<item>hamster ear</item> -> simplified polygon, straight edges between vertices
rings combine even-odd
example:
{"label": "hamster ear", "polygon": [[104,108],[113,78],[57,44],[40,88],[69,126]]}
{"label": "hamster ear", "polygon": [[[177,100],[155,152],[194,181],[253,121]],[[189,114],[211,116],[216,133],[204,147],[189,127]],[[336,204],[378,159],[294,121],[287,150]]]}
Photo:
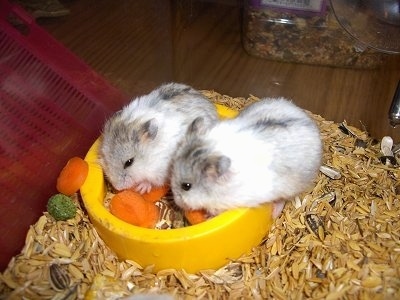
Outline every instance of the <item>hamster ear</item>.
{"label": "hamster ear", "polygon": [[149,140],[154,140],[154,139],[156,136],[158,131],[158,127],[156,119],[153,118],[144,123],[141,127],[139,131],[139,138],[141,142],[145,142]]}
{"label": "hamster ear", "polygon": [[231,165],[231,160],[229,157],[221,155],[222,156],[212,156],[206,159],[203,169],[203,173],[207,178],[216,179],[221,177],[222,176],[227,174]]}
{"label": "hamster ear", "polygon": [[208,127],[204,118],[202,117],[197,117],[197,118],[193,120],[191,124],[189,126],[187,132],[190,135],[196,135],[203,134],[206,132],[207,128]]}

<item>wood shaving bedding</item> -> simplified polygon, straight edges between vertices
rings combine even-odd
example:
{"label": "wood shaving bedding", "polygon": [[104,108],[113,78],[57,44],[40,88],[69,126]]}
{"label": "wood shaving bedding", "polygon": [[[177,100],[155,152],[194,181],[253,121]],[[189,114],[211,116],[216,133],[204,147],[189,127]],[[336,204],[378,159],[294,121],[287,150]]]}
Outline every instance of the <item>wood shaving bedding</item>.
{"label": "wood shaving bedding", "polygon": [[[313,188],[299,195],[287,203],[281,215],[275,221],[270,231],[261,244],[245,255],[218,270],[204,270],[196,274],[190,274],[182,270],[167,269],[154,274],[151,266],[144,267],[131,260],[120,261],[101,239],[82,208],[78,194],[73,197],[79,208],[75,218],[67,221],[56,221],[46,212],[30,227],[21,253],[12,258],[6,270],[0,274],[0,299],[119,299],[133,294],[146,293],[168,294],[178,299],[263,299],[267,298],[278,299],[383,299],[387,298],[400,299],[400,231],[399,168],[381,160],[380,142],[373,139],[365,132],[345,123],[338,124],[310,113],[319,126],[324,144],[323,170],[333,170],[334,177],[321,170]],[[253,96],[246,98],[234,98],[211,91],[203,91],[212,101],[238,110],[259,99]]]}

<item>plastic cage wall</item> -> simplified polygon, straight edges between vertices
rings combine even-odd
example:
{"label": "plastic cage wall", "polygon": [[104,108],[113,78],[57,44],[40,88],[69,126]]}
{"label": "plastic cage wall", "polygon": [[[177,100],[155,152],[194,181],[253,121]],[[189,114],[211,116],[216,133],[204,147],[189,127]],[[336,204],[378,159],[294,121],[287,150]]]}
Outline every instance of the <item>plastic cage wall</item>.
{"label": "plastic cage wall", "polygon": [[127,97],[111,85],[42,29],[24,10],[4,0],[0,0],[0,170],[0,267],[3,271],[12,256],[19,253],[24,243],[27,230],[37,219],[45,209],[48,198],[56,192],[55,188],[56,178],[68,159],[76,155],[83,156],[100,133],[101,127],[106,117],[119,108]]}

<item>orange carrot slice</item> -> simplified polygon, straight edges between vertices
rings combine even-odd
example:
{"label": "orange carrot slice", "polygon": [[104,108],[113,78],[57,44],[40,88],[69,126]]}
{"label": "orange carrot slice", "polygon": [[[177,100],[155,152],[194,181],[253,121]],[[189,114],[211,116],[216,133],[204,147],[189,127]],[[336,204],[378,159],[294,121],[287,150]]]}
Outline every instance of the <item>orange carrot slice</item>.
{"label": "orange carrot slice", "polygon": [[57,179],[56,187],[59,192],[65,195],[70,196],[79,190],[85,181],[87,177],[89,169],[88,163],[80,157],[72,157],[67,163],[61,171]]}
{"label": "orange carrot slice", "polygon": [[198,224],[207,220],[207,212],[204,210],[189,210],[184,212],[185,216],[189,223],[192,225]]}
{"label": "orange carrot slice", "polygon": [[154,188],[150,191],[148,193],[142,194],[142,196],[146,201],[155,202],[159,201],[159,200],[167,194],[170,188],[169,185],[165,185],[163,186]]}
{"label": "orange carrot slice", "polygon": [[154,203],[144,200],[142,196],[138,193],[131,190],[125,190],[120,192],[113,196],[110,203],[110,212],[114,215],[120,219],[133,225],[148,228],[154,228],[156,223],[159,218],[159,209]]}

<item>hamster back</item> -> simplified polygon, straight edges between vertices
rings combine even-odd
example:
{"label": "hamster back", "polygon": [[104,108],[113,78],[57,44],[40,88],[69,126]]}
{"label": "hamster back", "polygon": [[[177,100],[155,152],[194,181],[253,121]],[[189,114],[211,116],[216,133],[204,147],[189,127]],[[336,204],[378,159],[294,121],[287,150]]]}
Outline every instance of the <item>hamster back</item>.
{"label": "hamster back", "polygon": [[173,166],[172,179],[172,190],[177,204],[186,209],[205,209],[213,214],[217,214],[225,210],[240,207],[252,207],[268,202],[280,201],[284,199],[289,199],[309,187],[318,172],[321,163],[322,147],[319,131],[314,121],[301,109],[286,99],[264,99],[247,107],[234,119],[222,121],[208,128],[200,124],[192,124],[185,141],[178,150]]}

